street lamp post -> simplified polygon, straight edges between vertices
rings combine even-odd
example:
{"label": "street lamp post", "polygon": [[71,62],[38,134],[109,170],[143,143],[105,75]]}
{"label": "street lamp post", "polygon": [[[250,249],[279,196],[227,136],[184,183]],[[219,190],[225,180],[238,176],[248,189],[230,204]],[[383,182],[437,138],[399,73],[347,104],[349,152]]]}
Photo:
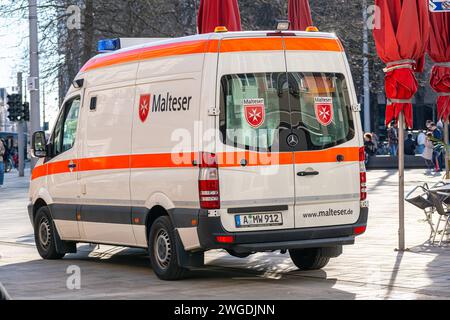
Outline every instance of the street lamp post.
{"label": "street lamp post", "polygon": [[[26,146],[24,142],[25,142],[24,125],[25,125],[23,119],[19,119],[21,120],[17,122],[18,134],[18,154],[19,164],[18,168],[19,172],[19,177],[24,177],[24,169],[25,165],[24,161],[25,157],[25,152],[24,150]],[[22,72],[17,73],[18,94],[22,97],[23,92],[22,87]]]}
{"label": "street lamp post", "polygon": [[[29,25],[30,53],[29,51],[30,59],[30,77],[29,81],[30,97],[30,121],[31,133],[41,130],[40,117],[40,112],[39,73],[39,60],[38,37],[38,28],[37,5],[36,0],[29,0]],[[37,160],[32,157],[31,168],[32,170],[36,164]]]}

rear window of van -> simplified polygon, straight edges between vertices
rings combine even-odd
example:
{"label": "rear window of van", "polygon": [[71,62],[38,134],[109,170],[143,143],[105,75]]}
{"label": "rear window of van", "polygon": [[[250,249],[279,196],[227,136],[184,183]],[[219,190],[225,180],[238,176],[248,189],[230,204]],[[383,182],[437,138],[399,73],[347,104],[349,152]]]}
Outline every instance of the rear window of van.
{"label": "rear window of van", "polygon": [[222,142],[227,145],[257,151],[291,151],[284,138],[292,132],[299,137],[299,145],[293,149],[297,151],[320,150],[330,148],[344,143],[354,138],[355,132],[353,116],[347,82],[343,74],[332,73],[260,73],[225,75],[221,78],[220,119],[220,128]]}

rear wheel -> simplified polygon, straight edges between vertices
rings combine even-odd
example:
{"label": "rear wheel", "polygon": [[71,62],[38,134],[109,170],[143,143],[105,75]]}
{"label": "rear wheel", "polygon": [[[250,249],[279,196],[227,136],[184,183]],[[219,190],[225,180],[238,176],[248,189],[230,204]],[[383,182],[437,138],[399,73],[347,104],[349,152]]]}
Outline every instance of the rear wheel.
{"label": "rear wheel", "polygon": [[183,278],[187,270],[179,266],[177,254],[176,240],[175,231],[169,217],[163,216],[157,219],[153,224],[150,230],[149,237],[149,254],[153,270],[158,277],[163,280],[177,280]]}
{"label": "rear wheel", "polygon": [[63,258],[65,254],[58,253],[56,249],[56,230],[53,223],[48,207],[41,207],[37,212],[35,219],[34,227],[35,241],[38,251],[40,255],[43,259],[51,260],[55,260]]}
{"label": "rear wheel", "polygon": [[289,250],[290,255],[292,260],[297,267],[302,270],[316,270],[321,269],[327,265],[330,261],[330,257],[322,256],[322,248],[313,248],[309,249],[299,249]]}

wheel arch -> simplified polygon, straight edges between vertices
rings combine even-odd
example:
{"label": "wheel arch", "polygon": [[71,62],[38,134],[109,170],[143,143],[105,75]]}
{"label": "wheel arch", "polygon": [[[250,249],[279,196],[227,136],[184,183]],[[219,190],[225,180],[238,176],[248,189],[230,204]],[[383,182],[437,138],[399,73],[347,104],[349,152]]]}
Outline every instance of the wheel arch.
{"label": "wheel arch", "polygon": [[147,242],[148,244],[149,238],[149,233],[151,228],[153,224],[158,218],[163,216],[167,216],[171,219],[169,212],[167,209],[160,205],[154,205],[148,212],[145,219],[145,231]]}

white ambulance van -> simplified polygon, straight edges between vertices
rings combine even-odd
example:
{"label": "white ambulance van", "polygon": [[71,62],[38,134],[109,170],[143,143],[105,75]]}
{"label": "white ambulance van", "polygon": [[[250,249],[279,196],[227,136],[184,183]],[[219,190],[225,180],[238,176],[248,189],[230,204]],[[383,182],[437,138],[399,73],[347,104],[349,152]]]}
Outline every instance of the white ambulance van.
{"label": "white ambulance van", "polygon": [[290,254],[294,264],[302,270],[320,269],[331,259],[342,254],[342,246],[353,244],[356,236],[365,232],[368,216],[364,154],[359,109],[348,63],[341,43],[333,34],[314,32],[221,32],[152,42],[97,55],[84,66],[73,82],[48,141],[42,131],[33,135],[33,155],[40,158],[32,174],[29,211],[38,251],[44,259],[58,259],[77,250],[76,243],[107,244],[148,249],[154,272],[163,280],[181,279],[187,269],[203,265],[205,250],[223,249],[234,256],[243,258],[253,253],[279,251]]}

